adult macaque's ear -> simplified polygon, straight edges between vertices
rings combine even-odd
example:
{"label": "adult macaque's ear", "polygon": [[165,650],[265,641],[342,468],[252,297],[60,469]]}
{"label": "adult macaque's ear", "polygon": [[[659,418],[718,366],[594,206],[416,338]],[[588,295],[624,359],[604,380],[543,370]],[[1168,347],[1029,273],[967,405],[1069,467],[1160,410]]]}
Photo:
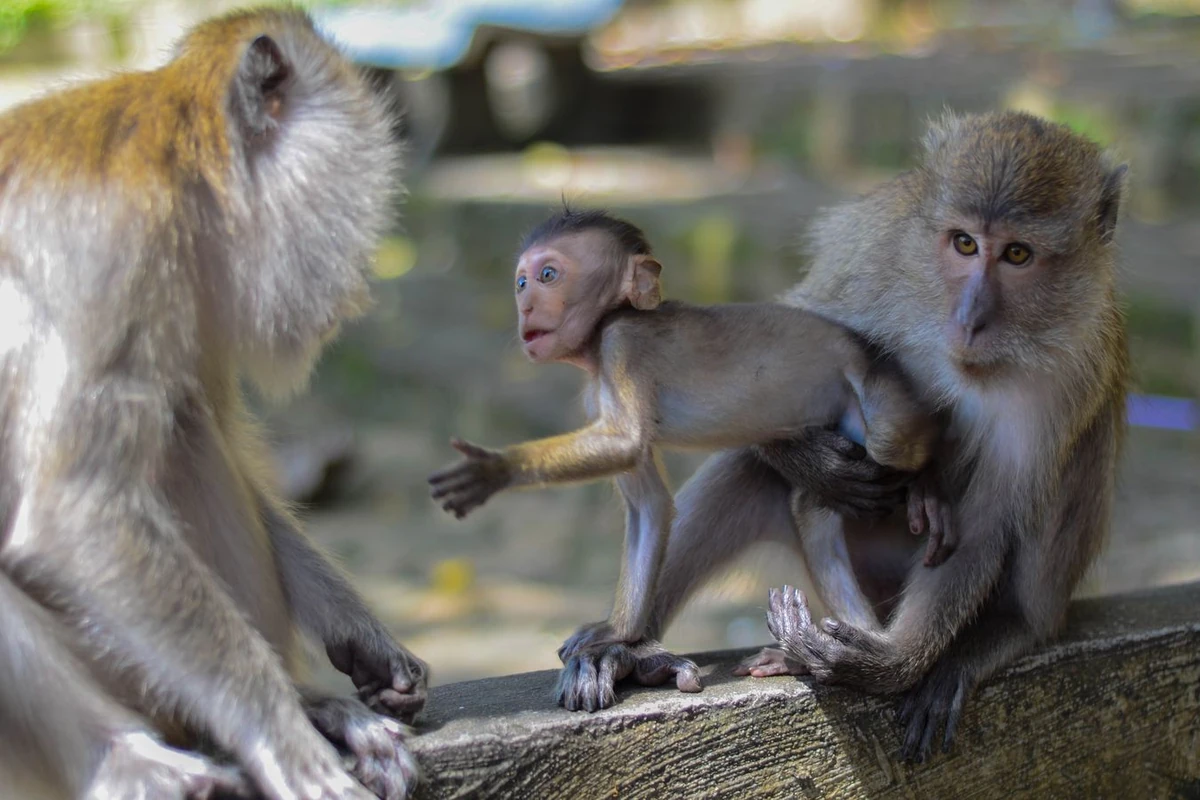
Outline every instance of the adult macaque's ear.
{"label": "adult macaque's ear", "polygon": [[247,45],[230,89],[232,110],[250,135],[260,136],[275,128],[280,117],[291,69],[275,40],[265,34],[259,36]]}
{"label": "adult macaque's ear", "polygon": [[661,264],[651,256],[645,255],[637,255],[632,257],[632,272],[629,299],[634,308],[641,310],[651,310],[657,308],[661,302],[660,274],[662,269]]}

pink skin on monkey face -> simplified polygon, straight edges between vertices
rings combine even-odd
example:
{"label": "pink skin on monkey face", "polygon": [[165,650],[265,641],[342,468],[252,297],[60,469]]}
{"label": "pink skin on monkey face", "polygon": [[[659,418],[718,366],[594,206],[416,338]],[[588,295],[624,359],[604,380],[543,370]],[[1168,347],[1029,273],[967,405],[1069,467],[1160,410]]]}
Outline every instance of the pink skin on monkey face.
{"label": "pink skin on monkey face", "polygon": [[515,273],[515,294],[519,320],[518,329],[525,355],[534,363],[565,362],[585,367],[583,351],[593,334],[600,317],[613,305],[613,299],[603,289],[597,271],[606,267],[595,263],[599,260],[586,257],[600,243],[587,232],[532,246],[520,256]]}
{"label": "pink skin on monkey face", "polygon": [[954,360],[963,370],[982,368],[1003,356],[1006,323],[1003,299],[1027,292],[1037,281],[1042,270],[1036,249],[1020,240],[1016,232],[994,226],[988,231],[981,224],[952,225],[943,235],[939,254],[948,294],[948,314],[945,324],[946,340]]}

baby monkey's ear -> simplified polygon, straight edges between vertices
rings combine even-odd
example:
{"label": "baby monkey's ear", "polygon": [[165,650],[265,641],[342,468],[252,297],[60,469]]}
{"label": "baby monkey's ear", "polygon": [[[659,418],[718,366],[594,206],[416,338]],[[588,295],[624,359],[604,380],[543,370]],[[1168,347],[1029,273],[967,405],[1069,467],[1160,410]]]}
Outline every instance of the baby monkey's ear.
{"label": "baby monkey's ear", "polygon": [[645,255],[633,255],[631,259],[631,284],[629,292],[629,299],[634,308],[641,310],[652,310],[658,307],[661,302],[660,274],[662,269],[661,264],[651,256]]}

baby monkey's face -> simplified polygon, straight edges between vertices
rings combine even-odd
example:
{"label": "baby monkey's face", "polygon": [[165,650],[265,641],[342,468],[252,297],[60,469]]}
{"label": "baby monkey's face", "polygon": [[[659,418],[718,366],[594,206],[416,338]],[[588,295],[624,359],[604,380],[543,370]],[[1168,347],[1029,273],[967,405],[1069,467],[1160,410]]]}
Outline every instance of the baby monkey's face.
{"label": "baby monkey's face", "polygon": [[573,363],[586,369],[589,358],[586,351],[601,317],[619,302],[622,275],[604,256],[611,247],[601,232],[586,231],[535,244],[520,255],[515,272],[515,295],[518,313],[519,333],[525,355],[535,363],[559,361]]}

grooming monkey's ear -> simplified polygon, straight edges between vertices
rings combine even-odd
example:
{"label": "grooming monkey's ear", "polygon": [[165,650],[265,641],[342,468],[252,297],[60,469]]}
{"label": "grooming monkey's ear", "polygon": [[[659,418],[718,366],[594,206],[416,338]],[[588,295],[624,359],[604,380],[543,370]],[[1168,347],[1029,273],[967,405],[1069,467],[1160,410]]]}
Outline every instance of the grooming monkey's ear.
{"label": "grooming monkey's ear", "polygon": [[260,35],[248,45],[239,65],[231,90],[231,100],[235,112],[250,135],[262,135],[275,128],[282,113],[286,84],[291,74],[291,69],[276,43],[270,36]]}
{"label": "grooming monkey's ear", "polygon": [[1097,221],[1099,228],[1099,235],[1102,242],[1108,244],[1113,238],[1119,214],[1121,200],[1128,171],[1128,164],[1121,164],[1110,170],[1104,181],[1101,197],[1097,212]]}
{"label": "grooming monkey's ear", "polygon": [[661,264],[651,256],[645,255],[637,255],[632,257],[632,272],[629,299],[634,308],[641,310],[651,310],[657,308],[661,302],[660,276],[662,268]]}

